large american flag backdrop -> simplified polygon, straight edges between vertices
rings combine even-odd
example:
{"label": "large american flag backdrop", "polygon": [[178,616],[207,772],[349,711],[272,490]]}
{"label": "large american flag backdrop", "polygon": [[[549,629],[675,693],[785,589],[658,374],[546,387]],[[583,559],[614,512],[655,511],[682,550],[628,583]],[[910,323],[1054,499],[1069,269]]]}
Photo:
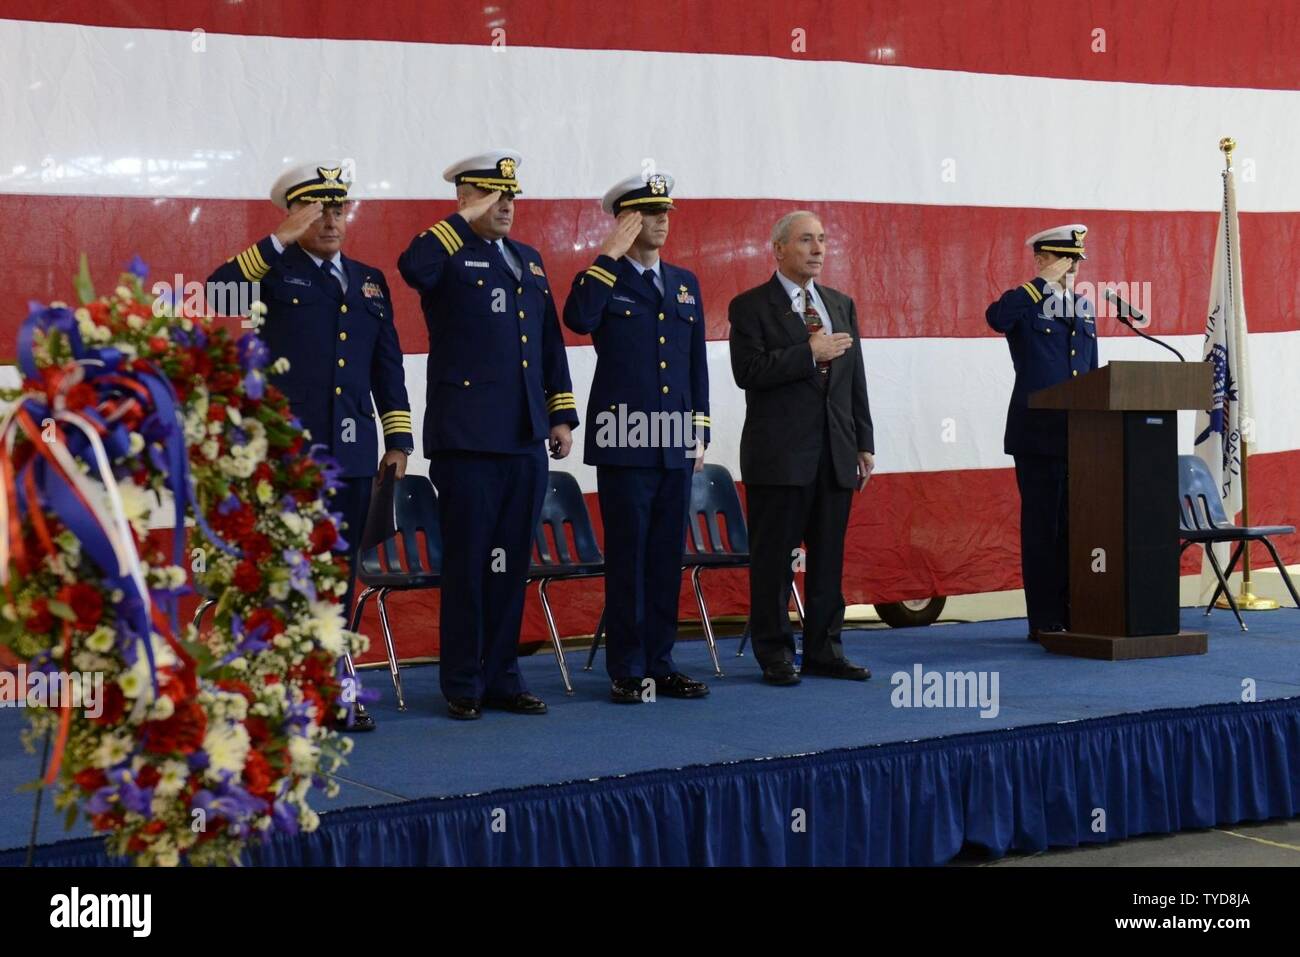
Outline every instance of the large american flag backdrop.
{"label": "large american flag backdrop", "polygon": [[[878,473],[853,507],[844,590],[848,602],[873,602],[1018,588],[1018,498],[1001,437],[1013,372],[1005,344],[983,321],[988,301],[1033,273],[1023,238],[1045,227],[1081,220],[1090,227],[1085,279],[1150,284],[1151,330],[1199,357],[1220,196],[1220,136],[1236,137],[1244,274],[1258,421],[1251,472],[1252,515],[1275,523],[1300,520],[1300,424],[1293,413],[1300,353],[1296,320],[1300,134],[1300,6],[1247,0],[1226,7],[1210,0],[1104,0],[1066,5],[1014,0],[780,3],[775,0],[640,3],[374,0],[357,3],[53,1],[37,5],[0,0],[0,217],[7,239],[0,289],[5,316],[0,355],[10,355],[28,299],[69,298],[79,252],[86,252],[101,289],[138,252],[158,278],[196,280],[279,222],[266,191],[286,163],[341,156],[356,166],[347,253],[388,272],[416,423],[422,411],[427,340],[416,297],[396,276],[395,259],[411,237],[453,210],[452,189],[438,174],[450,160],[499,144],[523,152],[515,234],[541,249],[557,294],[590,259],[610,224],[596,200],[611,183],[652,163],[676,174],[678,204],[666,257],[700,275],[709,330],[714,442],[708,457],[736,471],[744,400],[731,378],[726,344],[728,299],[772,274],[767,231],[782,212],[806,206],[820,214],[831,240],[824,280],[857,298],[876,433]],[[390,602],[403,656],[437,653],[436,595],[405,595]],[[600,584],[587,581],[553,589],[563,633],[591,632],[601,607]],[[1161,359],[1166,354],[1103,318],[1101,359]],[[744,573],[717,573],[707,585],[715,613],[745,613]],[[581,413],[595,361],[590,341],[565,333]],[[572,456],[558,467],[576,474],[595,512],[595,471],[581,465],[582,429]],[[545,627],[533,596],[523,639],[541,640]],[[1181,450],[1191,451],[1191,413],[1183,413]],[[695,613],[684,588],[683,617]]]}

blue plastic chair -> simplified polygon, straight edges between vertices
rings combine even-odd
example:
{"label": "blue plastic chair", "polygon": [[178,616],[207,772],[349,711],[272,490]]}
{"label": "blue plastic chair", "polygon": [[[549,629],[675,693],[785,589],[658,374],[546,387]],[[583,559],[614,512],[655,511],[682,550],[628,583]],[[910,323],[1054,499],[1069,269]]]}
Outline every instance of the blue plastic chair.
{"label": "blue plastic chair", "polygon": [[[592,521],[580,488],[575,478],[568,473],[551,471],[548,476],[548,487],[534,536],[534,555],[527,582],[539,581],[539,596],[553,647],[567,694],[573,694],[573,688],[548,594],[549,585],[554,581],[599,577],[604,574],[604,558],[596,542]],[[603,632],[604,613],[596,630],[597,642]],[[574,548],[570,548],[566,529],[572,531]]]}
{"label": "blue plastic chair", "polygon": [[[1227,582],[1250,541],[1260,541],[1266,546],[1294,601],[1300,608],[1300,597],[1269,536],[1295,533],[1295,526],[1234,526],[1227,516],[1217,484],[1206,465],[1199,457],[1189,455],[1178,458],[1181,553],[1192,545],[1202,544],[1218,579],[1218,585],[1204,612],[1209,616],[1220,594],[1225,595],[1242,631],[1248,630]],[[1213,544],[1237,542],[1226,571],[1222,569],[1214,552]]]}
{"label": "blue plastic chair", "polygon": [[[406,710],[395,646],[386,607],[386,599],[391,592],[439,588],[442,547],[436,490],[426,476],[409,474],[397,481],[394,493],[394,522],[396,534],[360,553],[356,576],[365,589],[359,595],[350,625],[352,631],[358,630],[365,605],[372,594],[376,594],[390,671],[400,711]],[[421,531],[424,537],[423,548],[420,542]]]}

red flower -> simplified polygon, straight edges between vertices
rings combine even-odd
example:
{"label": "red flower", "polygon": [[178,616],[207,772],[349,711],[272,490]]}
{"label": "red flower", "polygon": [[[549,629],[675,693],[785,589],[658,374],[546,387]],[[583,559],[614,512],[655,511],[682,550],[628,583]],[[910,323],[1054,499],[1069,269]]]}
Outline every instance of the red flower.
{"label": "red flower", "polygon": [[98,401],[98,394],[94,386],[86,382],[82,382],[71,388],[66,395],[66,402],[69,409],[75,411],[82,409],[88,406],[94,407]]}
{"label": "red flower", "polygon": [[245,558],[258,564],[271,555],[272,549],[270,539],[265,535],[259,532],[254,532],[240,540],[239,544],[244,553]]}
{"label": "red flower", "polygon": [[148,788],[156,786],[161,778],[160,772],[152,765],[146,763],[141,769],[137,776],[136,782],[139,787]]}
{"label": "red flower", "polygon": [[75,626],[82,631],[92,630],[101,621],[103,610],[103,596],[99,589],[83,582],[62,587],[59,593],[59,600],[70,606],[76,616]]}
{"label": "red flower", "polygon": [[266,629],[262,636],[262,640],[269,642],[285,631],[285,626],[281,618],[275,611],[265,608],[259,608],[250,614],[245,622],[245,630],[251,632],[264,625]]}
{"label": "red flower", "polygon": [[188,754],[198,750],[202,745],[206,731],[206,715],[197,701],[191,698],[177,704],[175,712],[167,720],[147,722],[141,725],[140,734],[145,752],[158,754],[177,753]]}
{"label": "red flower", "polygon": [[266,719],[260,716],[251,716],[244,722],[249,735],[251,744],[256,748],[270,739],[270,731]]}
{"label": "red flower", "polygon": [[248,755],[243,773],[243,779],[249,792],[256,796],[265,798],[269,797],[271,787],[275,780],[275,775],[263,753],[257,750],[251,750]]}
{"label": "red flower", "polygon": [[83,791],[92,792],[107,785],[107,779],[103,770],[98,768],[86,768],[76,774],[73,779]]}
{"label": "red flower", "polygon": [[233,693],[237,693],[244,697],[249,704],[254,703],[254,694],[251,688],[245,683],[236,679],[221,679],[215,684],[222,690]]}
{"label": "red flower", "polygon": [[262,575],[257,565],[253,562],[246,559],[238,564],[231,580],[234,587],[245,593],[253,593],[259,590],[262,584]]}
{"label": "red flower", "polygon": [[272,482],[274,477],[273,471],[270,465],[265,461],[259,463],[255,469],[251,478],[254,483],[262,481]]}
{"label": "red flower", "polygon": [[312,554],[318,554],[329,550],[338,541],[338,532],[332,520],[322,519],[316,523],[310,535],[311,549]]}
{"label": "red flower", "polygon": [[113,810],[92,816],[92,828],[96,831],[103,831],[115,829],[120,826],[123,820],[123,813],[119,810]]}
{"label": "red flower", "polygon": [[210,422],[223,422],[227,419],[226,406],[224,403],[214,403],[209,406],[208,416],[207,417]]}
{"label": "red flower", "polygon": [[35,634],[46,634],[54,627],[54,619],[48,608],[48,601],[44,598],[38,598],[33,603],[32,613],[27,620],[26,625],[29,631]]}
{"label": "red flower", "polygon": [[92,719],[95,723],[106,726],[118,723],[124,715],[126,699],[119,685],[115,682],[106,682],[104,689],[102,711],[99,717]]}
{"label": "red flower", "polygon": [[160,336],[149,337],[148,344],[151,350],[154,354],[161,355],[167,353],[169,349],[169,344],[167,340]]}

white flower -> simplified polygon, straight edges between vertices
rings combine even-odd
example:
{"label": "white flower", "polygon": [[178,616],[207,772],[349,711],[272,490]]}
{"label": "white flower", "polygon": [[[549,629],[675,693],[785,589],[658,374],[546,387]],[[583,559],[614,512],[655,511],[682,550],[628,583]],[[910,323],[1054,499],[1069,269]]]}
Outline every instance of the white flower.
{"label": "white flower", "polygon": [[319,747],[308,738],[304,736],[295,735],[289,739],[289,753],[291,758],[293,771],[300,774],[309,775],[316,769],[319,753]]}
{"label": "white flower", "polygon": [[255,488],[255,496],[259,504],[266,505],[272,502],[275,496],[275,491],[272,485],[266,480],[259,480]]}
{"label": "white flower", "polygon": [[138,331],[143,329],[145,324],[143,318],[137,315],[133,314],[127,317],[127,324],[130,329]]}
{"label": "white flower", "polygon": [[316,601],[310,604],[311,619],[308,623],[307,630],[313,636],[323,649],[335,657],[341,656],[344,650],[344,623],[340,607],[336,602]]}
{"label": "white flower", "polygon": [[291,586],[288,581],[274,581],[267,587],[271,598],[277,601],[283,601],[287,599],[290,593]]}
{"label": "white flower", "polygon": [[168,719],[174,714],[175,708],[174,703],[171,698],[166,695],[160,695],[153,703],[150,713],[150,720],[163,721]]}
{"label": "white flower", "polygon": [[100,624],[87,638],[85,644],[91,650],[102,654],[111,650],[115,641],[115,636],[112,629]]}
{"label": "white flower", "polygon": [[308,833],[315,831],[319,826],[320,820],[319,816],[316,812],[309,808],[303,808],[300,817],[301,828],[303,832]]}
{"label": "white flower", "polygon": [[92,762],[95,767],[104,768],[111,767],[124,761],[131,752],[131,742],[129,736],[122,734],[110,734],[102,738],[92,757]]}
{"label": "white flower", "polygon": [[281,356],[268,366],[268,371],[273,374],[281,375],[287,372],[290,367],[290,362],[287,357]]}
{"label": "white flower", "polygon": [[186,784],[189,774],[188,766],[184,762],[172,760],[164,763],[160,769],[160,779],[155,788],[155,797],[169,798],[179,794]]}
{"label": "white flower", "polygon": [[155,848],[155,865],[162,867],[178,867],[180,863],[180,859],[178,850],[174,848],[160,849]]}
{"label": "white flower", "polygon": [[145,447],[146,443],[143,435],[137,432],[132,432],[129,438],[129,454],[133,456],[138,455]]}
{"label": "white flower", "polygon": [[226,410],[227,412],[227,418],[237,427],[241,425],[242,421],[242,416],[238,409],[233,406],[228,405]]}
{"label": "white flower", "polygon": [[250,748],[250,742],[247,730],[242,723],[210,727],[205,735],[203,750],[209,755],[209,766],[205,773],[207,778],[214,781],[220,780],[222,771],[228,771],[237,776],[242,773]]}
{"label": "white flower", "polygon": [[209,439],[201,443],[200,447],[203,457],[209,460],[215,460],[218,454],[218,442],[214,439]]}
{"label": "white flower", "polygon": [[311,531],[304,519],[294,512],[283,512],[280,516],[281,521],[290,532],[296,535],[306,535]]}

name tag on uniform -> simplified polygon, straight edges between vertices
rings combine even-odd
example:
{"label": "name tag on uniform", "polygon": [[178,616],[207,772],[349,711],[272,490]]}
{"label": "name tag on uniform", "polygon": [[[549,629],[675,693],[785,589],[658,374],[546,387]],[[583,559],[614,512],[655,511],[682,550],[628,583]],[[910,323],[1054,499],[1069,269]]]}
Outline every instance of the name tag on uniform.
{"label": "name tag on uniform", "polygon": [[618,294],[614,294],[612,297],[613,300],[623,302],[636,302],[632,298]]}
{"label": "name tag on uniform", "polygon": [[284,276],[283,281],[287,284],[309,287],[313,284],[310,282],[312,281],[291,276]]}
{"label": "name tag on uniform", "polygon": [[529,268],[531,273],[536,276],[543,277],[545,276],[543,269],[537,264],[533,262],[529,262]]}
{"label": "name tag on uniform", "polygon": [[463,263],[468,267],[481,268],[485,269],[490,268],[490,264],[485,261],[468,261],[468,260]]}
{"label": "name tag on uniform", "polygon": [[367,282],[363,284],[362,290],[365,298],[383,298],[383,293],[381,288],[378,284],[371,282]]}

